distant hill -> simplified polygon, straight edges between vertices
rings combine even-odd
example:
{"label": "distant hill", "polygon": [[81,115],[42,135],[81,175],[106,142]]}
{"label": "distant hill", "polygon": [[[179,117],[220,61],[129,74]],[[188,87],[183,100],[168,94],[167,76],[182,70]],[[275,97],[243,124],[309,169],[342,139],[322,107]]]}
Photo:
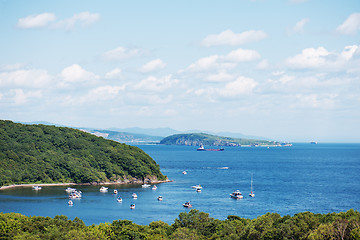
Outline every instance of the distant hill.
{"label": "distant hill", "polygon": [[0,120],[0,186],[3,185],[27,183],[42,183],[65,182],[85,183],[98,182],[119,181],[152,179],[165,180],[166,178],[160,171],[160,167],[152,158],[139,148],[98,137],[80,130],[63,127],[59,127],[43,125],[27,125]]}
{"label": "distant hill", "polygon": [[143,134],[137,133],[121,132],[108,130],[96,129],[84,129],[87,131],[92,134],[119,142],[123,143],[132,144],[141,144],[158,143],[164,138],[160,136],[154,136]]}
{"label": "distant hill", "polygon": [[213,135],[208,134],[204,133],[192,133],[188,134],[177,134],[169,136],[160,141],[160,144],[173,145],[179,145],[198,146],[202,145],[213,146],[229,146],[252,145],[278,145],[278,142],[262,140],[254,139],[232,138]]}

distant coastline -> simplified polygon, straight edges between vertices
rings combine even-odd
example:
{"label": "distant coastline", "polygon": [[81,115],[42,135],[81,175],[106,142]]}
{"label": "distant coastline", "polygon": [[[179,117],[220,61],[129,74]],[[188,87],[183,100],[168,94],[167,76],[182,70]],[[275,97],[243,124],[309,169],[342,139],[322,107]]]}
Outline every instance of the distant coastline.
{"label": "distant coastline", "polygon": [[[5,186],[0,187],[0,191],[3,190],[15,188],[25,187],[42,186],[40,187],[53,186],[77,186],[75,185],[82,186],[89,186],[94,185],[92,186],[103,185],[139,185],[143,183],[138,181],[134,182],[125,182],[121,181],[123,182],[113,182],[85,183],[49,183],[29,184],[16,184]],[[173,181],[168,179],[166,180],[161,180],[151,181],[151,184],[157,184],[161,183],[172,182]]]}

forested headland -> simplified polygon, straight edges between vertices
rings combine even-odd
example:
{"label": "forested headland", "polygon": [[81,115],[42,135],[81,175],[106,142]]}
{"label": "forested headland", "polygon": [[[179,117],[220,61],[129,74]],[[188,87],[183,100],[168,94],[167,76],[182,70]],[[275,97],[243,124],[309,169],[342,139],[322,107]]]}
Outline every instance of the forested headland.
{"label": "forested headland", "polygon": [[280,143],[278,142],[262,140],[251,139],[239,138],[234,138],[218,136],[204,133],[191,133],[187,134],[175,134],[167,137],[161,140],[159,144],[172,145],[177,145],[198,146],[202,145],[213,146],[230,146],[253,145],[257,145],[261,146],[262,145],[266,146],[273,145],[280,145]]}
{"label": "forested headland", "polygon": [[89,183],[131,181],[135,180],[142,181],[146,179],[166,180],[166,177],[160,171],[160,167],[152,158],[139,148],[98,137],[80,130],[64,127],[59,127],[44,125],[28,125],[17,123],[10,121],[0,120],[0,186],[15,184],[38,183]]}
{"label": "forested headland", "polygon": [[33,216],[29,217],[16,213],[0,213],[0,239],[135,239],[180,239],[184,240],[189,239],[195,240],[200,239],[274,239],[360,239],[360,213],[351,209],[346,212],[323,214],[316,214],[308,212],[297,213],[293,216],[287,215],[282,217],[276,213],[268,213],[255,219],[247,219],[232,215],[228,216],[226,220],[220,220],[212,218],[208,214],[194,209],[188,212],[184,212],[180,213],[178,218],[170,225],[161,221],[152,222],[148,225],[138,225],[128,220],[116,220],[111,223],[102,223],[98,225],[86,226],[82,220],[78,218],[70,220],[65,216],[55,216],[54,218]]}

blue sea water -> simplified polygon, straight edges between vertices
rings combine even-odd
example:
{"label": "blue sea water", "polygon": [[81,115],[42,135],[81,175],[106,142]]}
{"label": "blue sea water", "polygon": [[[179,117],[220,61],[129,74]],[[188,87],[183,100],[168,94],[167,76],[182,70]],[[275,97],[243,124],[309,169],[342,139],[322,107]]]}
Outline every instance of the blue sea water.
{"label": "blue sea water", "polygon": [[[255,218],[268,212],[275,212],[281,215],[292,215],[299,212],[310,211],[316,213],[324,213],[346,211],[350,209],[360,210],[360,144],[319,144],[315,145],[296,143],[291,147],[227,147],[224,151],[218,152],[196,151],[196,147],[184,146],[144,145],[138,146],[153,158],[161,167],[161,171],[174,182],[158,184],[158,189],[143,188],[139,185],[125,185],[109,186],[109,193],[99,193],[99,186],[77,186],[83,193],[83,197],[78,200],[73,200],[74,206],[67,206],[68,199],[63,187],[44,187],[39,191],[34,191],[29,188],[19,188],[0,191],[0,212],[17,212],[30,216],[46,216],[65,215],[72,219],[79,217],[88,225],[122,219],[127,219],[139,224],[147,225],[151,222],[160,220],[172,224],[181,212],[190,210],[181,206],[184,202],[191,201],[193,208],[209,213],[211,218],[224,219],[229,215],[235,215],[245,218]],[[229,194],[238,189],[243,193],[244,198],[240,200],[230,199]],[[203,186],[202,192],[196,192],[191,186],[199,184]],[[253,183],[254,199],[249,197],[252,175]],[[119,195],[124,199],[121,204],[115,200]],[[132,192],[137,193],[138,199],[131,199]],[[136,208],[132,210],[128,207],[135,202]],[[163,201],[156,200],[159,195],[163,196]],[[113,194],[114,188],[119,191],[118,195]],[[184,170],[188,171],[186,175],[182,174]]]}

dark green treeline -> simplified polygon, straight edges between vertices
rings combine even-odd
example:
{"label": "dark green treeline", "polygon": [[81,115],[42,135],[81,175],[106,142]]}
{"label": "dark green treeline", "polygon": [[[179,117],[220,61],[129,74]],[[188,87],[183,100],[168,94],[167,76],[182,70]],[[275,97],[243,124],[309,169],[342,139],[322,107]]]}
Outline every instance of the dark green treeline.
{"label": "dark green treeline", "polygon": [[103,182],[113,181],[126,178],[130,180],[133,176],[138,179],[142,179],[148,176],[157,177],[158,181],[167,179],[160,171],[160,166],[148,155],[143,151],[137,147],[131,146],[102,138],[79,130],[63,127],[59,127],[43,125],[27,125],[0,120],[0,186],[4,185],[28,183],[38,183],[71,182],[80,183]]}
{"label": "dark green treeline", "polygon": [[53,218],[47,217],[29,217],[15,213],[0,213],[0,239],[113,239],[255,239],[360,239],[360,216],[359,212],[352,209],[346,212],[323,214],[315,214],[308,212],[299,213],[292,216],[288,215],[283,217],[275,213],[268,213],[253,220],[249,219],[241,218],[237,216],[230,216],[225,220],[219,220],[212,218],[206,213],[193,210],[187,213],[183,211],[171,226],[161,221],[152,222],[148,226],[138,225],[126,220],[116,220],[111,223],[102,223],[98,225],[87,226],[78,217],[71,221],[65,216],[57,216]]}

